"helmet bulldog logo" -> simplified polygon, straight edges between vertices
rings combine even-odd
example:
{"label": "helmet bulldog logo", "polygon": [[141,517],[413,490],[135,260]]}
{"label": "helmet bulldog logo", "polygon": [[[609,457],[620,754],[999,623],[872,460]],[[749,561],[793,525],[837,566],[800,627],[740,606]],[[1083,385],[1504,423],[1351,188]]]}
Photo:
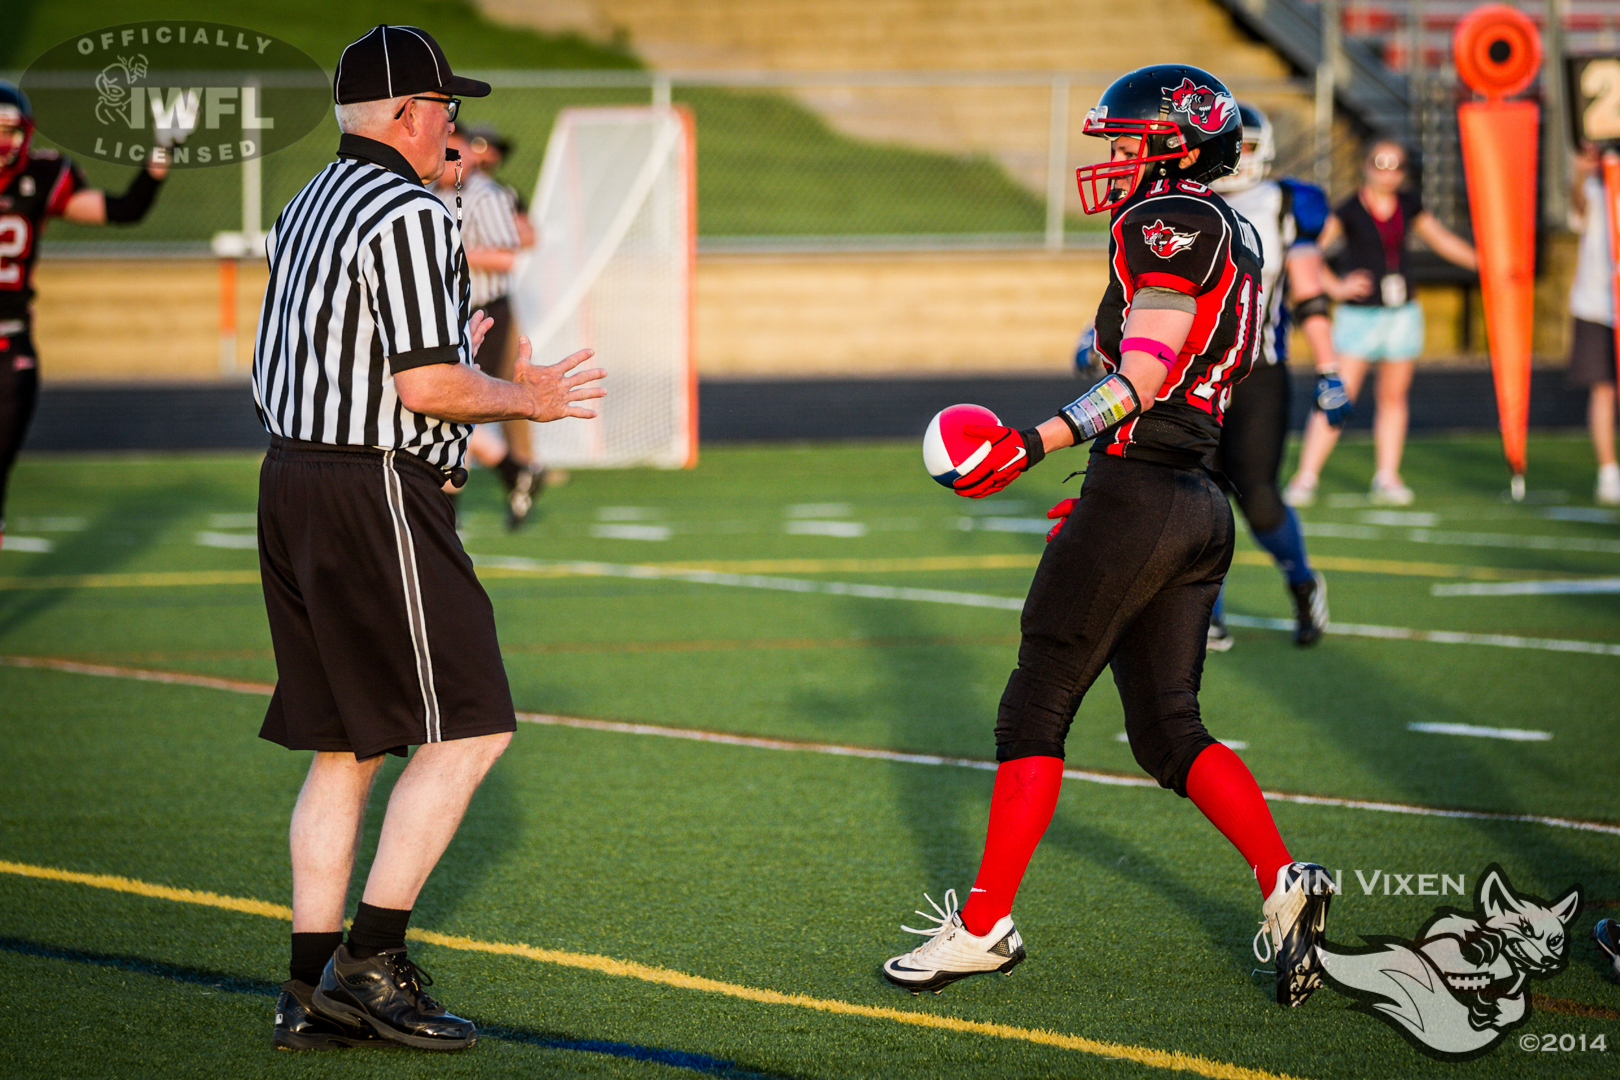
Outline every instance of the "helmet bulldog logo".
{"label": "helmet bulldog logo", "polygon": [[1191,246],[1198,236],[1197,232],[1181,233],[1165,225],[1161,219],[1156,221],[1151,225],[1143,226],[1144,240],[1151,251],[1161,258],[1168,259]]}
{"label": "helmet bulldog logo", "polygon": [[1411,940],[1367,935],[1374,948],[1347,952],[1326,943],[1318,949],[1327,979],[1340,991],[1359,999],[1358,1009],[1384,1020],[1430,1057],[1463,1061],[1489,1051],[1508,1031],[1523,1024],[1530,1015],[1528,980],[1552,977],[1562,971],[1568,960],[1568,928],[1582,904],[1580,886],[1572,887],[1562,898],[1550,903],[1514,891],[1499,867],[1492,865],[1478,881],[1474,912],[1439,909]]}
{"label": "helmet bulldog logo", "polygon": [[1229,95],[1215,91],[1206,86],[1197,85],[1189,78],[1184,77],[1180,86],[1175,88],[1163,88],[1164,93],[1168,96],[1172,110],[1186,114],[1191,125],[1207,133],[1214,134],[1220,132],[1235,111],[1235,103]]}

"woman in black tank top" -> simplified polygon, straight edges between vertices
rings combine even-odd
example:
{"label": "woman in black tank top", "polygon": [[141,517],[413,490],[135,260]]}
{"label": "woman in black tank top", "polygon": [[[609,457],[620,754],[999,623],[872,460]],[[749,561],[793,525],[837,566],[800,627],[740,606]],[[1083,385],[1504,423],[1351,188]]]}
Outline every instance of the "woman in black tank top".
{"label": "woman in black tank top", "polygon": [[[1416,357],[1423,347],[1422,310],[1412,297],[1408,273],[1407,234],[1416,233],[1436,254],[1468,270],[1478,267],[1474,249],[1424,209],[1416,192],[1401,190],[1407,176],[1407,155],[1401,144],[1383,139],[1371,145],[1364,161],[1364,182],[1355,195],[1338,206],[1321,233],[1319,244],[1326,252],[1339,245],[1331,260],[1340,277],[1323,273],[1328,293],[1341,303],[1334,316],[1334,342],[1346,391],[1353,401],[1358,395],[1370,362],[1381,362],[1377,383],[1374,429],[1376,466],[1369,496],[1376,505],[1408,505],[1414,498],[1398,474],[1408,419],[1407,399]],[[1336,445],[1340,431],[1315,410],[1308,419],[1298,470],[1283,495],[1291,506],[1309,506],[1314,500],[1319,474]]]}

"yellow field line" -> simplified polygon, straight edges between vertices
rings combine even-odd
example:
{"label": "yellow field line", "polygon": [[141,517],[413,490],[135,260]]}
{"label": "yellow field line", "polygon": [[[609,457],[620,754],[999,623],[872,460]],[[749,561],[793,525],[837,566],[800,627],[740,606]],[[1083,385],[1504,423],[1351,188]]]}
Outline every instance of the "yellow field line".
{"label": "yellow field line", "polygon": [[[406,935],[412,939],[450,949],[514,957],[764,1004],[807,1009],[830,1014],[880,1020],[959,1033],[1024,1042],[1224,1080],[1296,1080],[1289,1075],[1248,1068],[1184,1053],[1096,1040],[1067,1034],[847,1002],[744,986],[612,957],[539,948],[521,943],[490,942],[414,928]],[[291,909],[264,901],[160,885],[120,876],[91,874],[0,860],[0,873],[59,882],[291,921]]]}
{"label": "yellow field line", "polygon": [[117,573],[26,577],[0,577],[0,590],[29,590],[128,587],[150,587],[260,584],[259,570],[229,571]]}
{"label": "yellow field line", "polygon": [[[894,558],[776,559],[714,561],[684,561],[640,564],[664,570],[754,574],[791,573],[884,573],[1032,569],[1040,559],[1034,554],[996,554],[992,555]],[[258,585],[261,579],[258,570],[120,573],[23,577],[0,577],[0,590],[37,590],[81,588]],[[1326,571],[1498,581],[1544,579],[1573,576],[1565,573],[1407,561],[1335,556],[1312,556],[1312,563]],[[478,576],[486,578],[577,576],[575,571],[564,567],[511,568],[503,567],[479,567]],[[1234,565],[1271,566],[1274,561],[1265,552],[1246,550],[1234,554]]]}

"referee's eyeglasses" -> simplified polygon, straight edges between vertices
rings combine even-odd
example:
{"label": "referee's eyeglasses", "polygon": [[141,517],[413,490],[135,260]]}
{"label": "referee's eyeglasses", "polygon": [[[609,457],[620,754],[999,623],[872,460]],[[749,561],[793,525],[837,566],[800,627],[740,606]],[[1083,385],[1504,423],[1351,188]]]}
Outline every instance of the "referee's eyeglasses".
{"label": "referee's eyeglasses", "polygon": [[[409,100],[419,100],[439,103],[446,107],[448,115],[448,121],[454,123],[458,114],[461,100],[456,98],[447,98],[428,96],[413,96]],[[399,120],[408,106],[408,101],[394,114],[394,120]]]}

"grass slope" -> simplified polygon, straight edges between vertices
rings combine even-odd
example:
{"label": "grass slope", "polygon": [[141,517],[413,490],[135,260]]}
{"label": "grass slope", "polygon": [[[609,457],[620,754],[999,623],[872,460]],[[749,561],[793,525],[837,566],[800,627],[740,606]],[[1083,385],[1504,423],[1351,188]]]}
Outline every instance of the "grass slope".
{"label": "grass slope", "polygon": [[[698,137],[699,229],[707,236],[951,233],[1039,233],[1044,227],[1044,202],[1014,182],[989,157],[928,152],[855,140],[831,130],[817,115],[783,95],[702,89],[677,93],[676,100],[694,109]],[[300,48],[329,70],[344,46],[379,21],[429,28],[457,69],[627,69],[641,66],[627,47],[491,24],[467,0],[368,0],[336,6],[303,0],[238,4],[227,13],[201,0],[168,3],[89,0],[69,5],[22,0],[15,15],[20,29],[0,43],[0,68],[21,69],[44,50],[86,29],[152,18],[227,20],[272,33]],[[205,241],[218,231],[241,228],[239,172],[233,167],[181,171],[172,178],[149,218],[135,230],[95,229],[57,222],[50,233],[57,240]],[[647,91],[498,89],[490,98],[464,102],[464,123],[497,123],[518,145],[502,176],[527,196],[533,189],[556,111],[571,105],[646,104]],[[294,145],[264,159],[264,225],[330,157],[338,134],[330,121]],[[82,161],[93,183],[121,192],[129,177],[129,167]]]}
{"label": "grass slope", "polygon": [[[1603,1075],[1606,1056],[1521,1053],[1513,1040],[1468,1066],[1434,1064],[1330,989],[1296,1013],[1275,1008],[1248,952],[1259,905],[1242,861],[1190,805],[1163,791],[1069,782],[1018,903],[1032,958],[1010,979],[978,979],[914,1000],[883,985],[874,965],[911,941],[895,927],[927,891],[966,887],[976,866],[991,783],[985,772],[524,725],[419,903],[414,925],[451,934],[633,960],[736,984],[900,1010],[1064,1032],[1304,1077]],[[710,1076],[1164,1076],[1163,1070],[1020,1042],[809,1011],[444,947],[413,946],[450,1004],[483,1022],[488,1036],[473,1053],[439,1058],[380,1051],[298,1058],[268,1051],[269,988],[284,969],[284,922],[0,873],[0,944],[9,992],[0,996],[0,1059],[25,1076],[223,1075],[691,1076],[699,1054]],[[519,709],[979,757],[1016,644],[1017,612],[627,579],[488,574]],[[1620,764],[1611,729],[1620,665],[1615,657],[1334,636],[1304,652],[1276,632],[1238,630],[1237,648],[1208,662],[1202,702],[1215,734],[1249,743],[1242,754],[1265,787],[1476,809],[1620,820],[1609,781]],[[286,903],[285,826],[305,760],[256,739],[261,697],[0,666],[0,735],[9,747],[0,858]],[[478,473],[463,502],[470,552],[629,563],[801,561],[782,576],[1022,595],[1029,569],[899,570],[891,560],[1038,556],[1040,535],[990,531],[987,519],[1034,520],[1063,493],[1060,468],[1034,473],[987,507],[956,501],[922,477],[913,445],[710,449],[696,471],[584,473],[544,498],[536,524],[515,538],[499,529],[497,485]],[[226,456],[27,459],[14,476],[10,534],[54,540],[50,553],[0,552],[0,651],[270,681],[275,675],[256,586],[73,587],[73,575],[253,569],[252,551],[198,545],[198,534],[251,536],[255,459]],[[1400,572],[1329,572],[1336,620],[1620,643],[1620,615],[1611,596],[1433,597],[1418,562],[1519,576],[1613,576],[1614,553],[1529,547],[1616,539],[1616,523],[1547,517],[1564,504],[1506,505],[1491,439],[1416,441],[1406,475],[1449,543],[1425,543],[1354,502],[1370,466],[1370,445],[1345,444],[1306,523],[1362,535],[1312,538],[1317,559],[1376,560]],[[1613,1037],[1620,999],[1585,934],[1620,901],[1616,837],[1529,824],[1395,815],[1281,803],[1274,814],[1295,851],[1345,873],[1329,927],[1333,941],[1414,932],[1438,900],[1362,890],[1355,872],[1477,874],[1499,861],[1518,889],[1552,897],[1577,881],[1587,890],[1566,973],[1531,988],[1546,996],[1523,1031]],[[1068,745],[1071,766],[1135,773],[1106,678],[1085,701]],[[1279,617],[1288,609],[1276,575],[1244,541],[1229,586],[1229,611]],[[1583,503],[1590,467],[1579,439],[1535,439],[1533,481]],[[1413,719],[1549,730],[1550,742],[1512,743],[1412,733]],[[661,544],[592,535],[627,516],[671,528]],[[788,533],[786,521],[859,521],[867,534],[849,539]]]}

